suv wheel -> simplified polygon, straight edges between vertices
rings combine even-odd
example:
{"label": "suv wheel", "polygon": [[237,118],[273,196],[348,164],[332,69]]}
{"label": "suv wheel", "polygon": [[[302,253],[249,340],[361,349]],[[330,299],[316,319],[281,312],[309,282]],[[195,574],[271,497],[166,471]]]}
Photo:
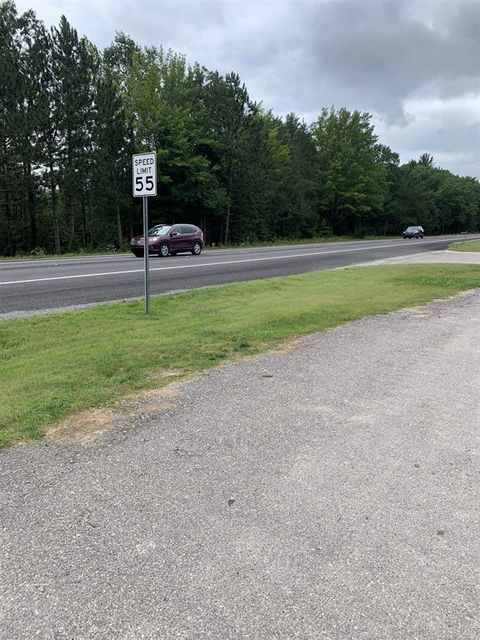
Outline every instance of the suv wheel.
{"label": "suv wheel", "polygon": [[202,250],[202,246],[200,242],[197,241],[193,243],[193,244],[191,252],[194,255],[200,255]]}
{"label": "suv wheel", "polygon": [[160,245],[159,256],[162,257],[168,257],[168,256],[170,253],[170,249],[168,244],[167,243],[163,243]]}

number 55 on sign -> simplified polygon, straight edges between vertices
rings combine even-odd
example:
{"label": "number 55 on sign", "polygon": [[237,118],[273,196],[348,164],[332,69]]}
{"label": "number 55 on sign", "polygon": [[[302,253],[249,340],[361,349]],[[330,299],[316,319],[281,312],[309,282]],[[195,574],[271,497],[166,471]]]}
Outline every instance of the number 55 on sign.
{"label": "number 55 on sign", "polygon": [[157,192],[156,156],[155,152],[150,152],[146,153],[136,154],[132,156],[133,180],[133,195],[137,197],[156,196]]}

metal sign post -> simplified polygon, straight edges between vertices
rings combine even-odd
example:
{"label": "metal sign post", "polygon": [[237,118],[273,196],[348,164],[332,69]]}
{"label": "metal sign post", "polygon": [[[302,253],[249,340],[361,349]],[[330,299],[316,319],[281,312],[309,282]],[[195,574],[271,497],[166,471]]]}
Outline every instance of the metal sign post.
{"label": "metal sign post", "polygon": [[145,312],[147,315],[150,313],[149,292],[149,262],[148,239],[148,199],[145,195],[143,198],[143,226],[144,248],[144,286],[145,308]]}
{"label": "metal sign post", "polygon": [[145,306],[145,313],[148,315],[150,311],[149,296],[149,241],[148,234],[148,197],[157,195],[156,152],[144,152],[146,153],[134,154],[132,159],[133,197],[142,197],[143,201],[143,227],[144,249],[144,284]]}

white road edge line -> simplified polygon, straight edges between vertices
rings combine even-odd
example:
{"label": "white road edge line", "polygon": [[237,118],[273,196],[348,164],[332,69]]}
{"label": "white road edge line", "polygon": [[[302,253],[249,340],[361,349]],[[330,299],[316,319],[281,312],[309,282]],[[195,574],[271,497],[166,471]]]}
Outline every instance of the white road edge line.
{"label": "white road edge line", "polygon": [[[331,251],[322,251],[280,256],[267,256],[259,258],[255,258],[215,262],[209,263],[199,263],[184,265],[177,265],[149,268],[150,272],[156,271],[186,269],[194,268],[224,266],[226,265],[276,260],[289,259],[321,255],[330,255],[344,253],[349,253],[374,249],[393,248],[403,246],[408,247],[409,244],[399,243],[397,244],[380,245],[373,247],[362,247]],[[131,273],[142,273],[144,269],[135,269],[110,272],[103,272],[88,274],[84,274],[60,276],[12,281],[0,282],[0,286],[62,280],[120,275]],[[437,244],[439,240],[423,241],[422,246],[426,244]]]}
{"label": "white road edge line", "polygon": [[[84,257],[79,257],[65,258],[61,256],[57,257],[32,259],[16,259],[0,260],[0,269],[4,268],[8,268],[14,265],[33,265],[37,266],[54,264],[54,266],[60,266],[84,262],[91,259],[93,261],[111,261],[116,259],[128,257],[133,258],[133,254],[129,252],[120,252],[106,255],[100,254],[85,255]],[[252,251],[256,252],[266,249],[286,250],[304,248],[310,245],[308,244],[298,245],[283,245],[268,247],[235,247],[228,249],[206,249],[210,253],[220,254],[228,252],[238,253],[244,251]],[[379,240],[351,240],[349,241],[343,241],[336,243],[339,247],[356,242],[359,244],[373,244]],[[321,243],[312,243],[310,246],[315,249]]]}

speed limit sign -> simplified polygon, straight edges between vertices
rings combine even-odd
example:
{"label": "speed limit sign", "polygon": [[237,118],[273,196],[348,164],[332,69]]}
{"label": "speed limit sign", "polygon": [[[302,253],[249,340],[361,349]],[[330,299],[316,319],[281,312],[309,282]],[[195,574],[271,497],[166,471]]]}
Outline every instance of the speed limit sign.
{"label": "speed limit sign", "polygon": [[147,152],[146,153],[134,154],[132,157],[133,193],[133,197],[140,197],[157,196],[156,152]]}
{"label": "speed limit sign", "polygon": [[146,152],[132,155],[133,197],[142,197],[143,201],[143,236],[142,240],[144,259],[144,273],[145,314],[150,314],[149,291],[149,249],[150,245],[149,238],[148,207],[148,196],[156,196],[157,192],[156,152]]}

